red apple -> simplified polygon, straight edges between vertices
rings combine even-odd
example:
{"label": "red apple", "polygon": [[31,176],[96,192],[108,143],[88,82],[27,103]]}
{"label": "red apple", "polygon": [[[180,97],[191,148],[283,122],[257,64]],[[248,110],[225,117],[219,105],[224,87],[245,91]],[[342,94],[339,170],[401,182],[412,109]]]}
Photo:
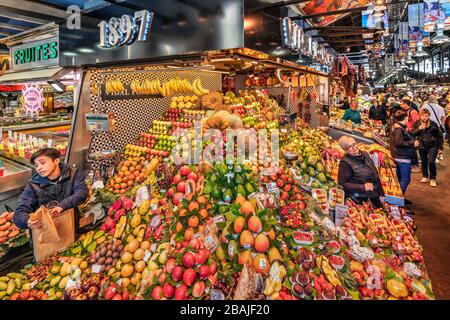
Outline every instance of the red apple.
{"label": "red apple", "polygon": [[210,255],[209,250],[205,250],[207,249],[203,250],[200,250],[200,251],[196,253],[195,258],[195,263],[198,264],[203,265],[205,263],[209,256]]}
{"label": "red apple", "polygon": [[180,266],[175,266],[172,271],[171,275],[173,280],[176,282],[182,280],[183,276],[183,268]]}
{"label": "red apple", "polygon": [[183,285],[180,285],[180,286],[176,288],[175,293],[175,300],[185,300],[187,297],[187,293],[188,289],[187,286]]}
{"label": "red apple", "polygon": [[190,167],[185,165],[186,166],[182,166],[179,171],[181,172],[179,173],[183,176],[185,176],[189,175],[190,171],[191,173]]}
{"label": "red apple", "polygon": [[198,270],[200,280],[201,279],[205,279],[209,277],[210,273],[210,267],[206,265],[201,265]]}
{"label": "red apple", "polygon": [[155,286],[152,291],[152,293],[151,295],[154,300],[160,300],[163,296],[163,290],[161,286]]}
{"label": "red apple", "polygon": [[178,192],[184,193],[185,192],[186,184],[184,181],[182,181],[178,183],[177,188]]}
{"label": "red apple", "polygon": [[163,287],[163,291],[165,299],[166,298],[172,298],[174,295],[175,289],[169,283],[165,283]]}
{"label": "red apple", "polygon": [[183,282],[186,286],[190,286],[195,282],[196,278],[196,272],[195,270],[191,268],[192,269],[187,269],[183,274]]}
{"label": "red apple", "polygon": [[194,266],[196,262],[196,258],[191,252],[187,252],[183,255],[182,259],[182,263],[185,268],[190,268]]}

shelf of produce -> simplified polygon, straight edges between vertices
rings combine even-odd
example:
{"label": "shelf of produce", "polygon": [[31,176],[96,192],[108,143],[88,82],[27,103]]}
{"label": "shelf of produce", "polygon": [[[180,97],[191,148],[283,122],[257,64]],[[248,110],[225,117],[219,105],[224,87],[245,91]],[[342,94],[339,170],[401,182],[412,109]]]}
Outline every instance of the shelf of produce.
{"label": "shelf of produce", "polygon": [[333,140],[337,140],[341,137],[346,135],[351,137],[355,139],[355,141],[366,144],[370,144],[377,143],[377,142],[366,137],[364,137],[348,132],[347,132],[333,127],[329,127],[328,134]]}
{"label": "shelf of produce", "polygon": [[37,129],[50,128],[66,126],[70,126],[71,124],[71,120],[63,120],[61,121],[54,121],[39,123],[33,123],[29,124],[19,125],[8,126],[2,127],[2,129],[4,133],[10,131],[22,131],[33,130]]}
{"label": "shelf of produce", "polygon": [[0,177],[0,193],[6,192],[11,190],[20,188],[26,185],[26,184],[32,175],[32,169],[21,165],[5,158],[2,158],[2,160],[5,170],[4,176]]}
{"label": "shelf of produce", "polygon": [[30,163],[29,159],[26,159],[15,155],[10,153],[11,152],[6,152],[2,150],[0,150],[0,156],[14,161],[29,168],[33,168],[33,167]]}

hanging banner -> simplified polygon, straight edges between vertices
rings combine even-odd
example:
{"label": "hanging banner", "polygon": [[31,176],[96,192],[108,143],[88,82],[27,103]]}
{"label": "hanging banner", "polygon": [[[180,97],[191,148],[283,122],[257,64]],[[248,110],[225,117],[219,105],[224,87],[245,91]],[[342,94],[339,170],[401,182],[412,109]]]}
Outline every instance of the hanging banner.
{"label": "hanging banner", "polygon": [[440,0],[440,5],[441,15],[439,16],[443,17],[444,21],[444,27],[447,31],[448,30],[450,29],[450,0]]}
{"label": "hanging banner", "polygon": [[422,34],[420,29],[419,16],[419,4],[410,4],[412,5],[408,5],[408,22],[409,36],[410,46],[411,48],[415,48],[418,41],[422,40]]}
{"label": "hanging banner", "polygon": [[399,31],[400,45],[401,57],[405,58],[407,56],[407,52],[409,47],[408,38],[408,22],[400,22],[399,25]]}
{"label": "hanging banner", "polygon": [[429,32],[433,32],[435,28],[436,23],[439,19],[439,0],[424,0],[425,11],[424,16],[424,31]]}
{"label": "hanging banner", "polygon": [[387,9],[385,12],[384,16],[378,17],[379,16],[374,16],[374,9],[373,5],[370,5],[367,10],[361,12],[362,23],[362,27],[370,29],[376,29],[383,30],[388,29]]}

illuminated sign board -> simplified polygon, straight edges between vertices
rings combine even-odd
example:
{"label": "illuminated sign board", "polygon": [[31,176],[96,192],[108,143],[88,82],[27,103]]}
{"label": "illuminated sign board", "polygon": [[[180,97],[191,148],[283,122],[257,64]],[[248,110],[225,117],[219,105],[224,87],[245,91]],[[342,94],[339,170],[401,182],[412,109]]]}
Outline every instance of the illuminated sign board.
{"label": "illuminated sign board", "polygon": [[44,40],[22,44],[11,48],[10,51],[12,70],[21,70],[42,67],[59,66],[59,44],[58,37],[53,37]]}

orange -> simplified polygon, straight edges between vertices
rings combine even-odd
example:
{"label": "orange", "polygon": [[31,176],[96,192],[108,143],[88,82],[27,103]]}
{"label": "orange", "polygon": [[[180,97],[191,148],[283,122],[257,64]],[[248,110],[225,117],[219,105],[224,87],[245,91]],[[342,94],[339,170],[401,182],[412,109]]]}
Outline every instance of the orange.
{"label": "orange", "polygon": [[132,166],[132,167],[129,168],[129,170],[132,174],[136,169],[136,168]]}
{"label": "orange", "polygon": [[202,218],[202,219],[206,219],[208,216],[208,211],[206,209],[202,208],[199,213]]}
{"label": "orange", "polygon": [[191,203],[190,201],[188,208],[190,212],[195,211],[193,210],[197,210],[199,209],[199,205],[198,202],[194,201],[192,201]]}
{"label": "orange", "polygon": [[123,180],[119,177],[116,177],[115,180],[116,183],[120,184],[122,181]]}

